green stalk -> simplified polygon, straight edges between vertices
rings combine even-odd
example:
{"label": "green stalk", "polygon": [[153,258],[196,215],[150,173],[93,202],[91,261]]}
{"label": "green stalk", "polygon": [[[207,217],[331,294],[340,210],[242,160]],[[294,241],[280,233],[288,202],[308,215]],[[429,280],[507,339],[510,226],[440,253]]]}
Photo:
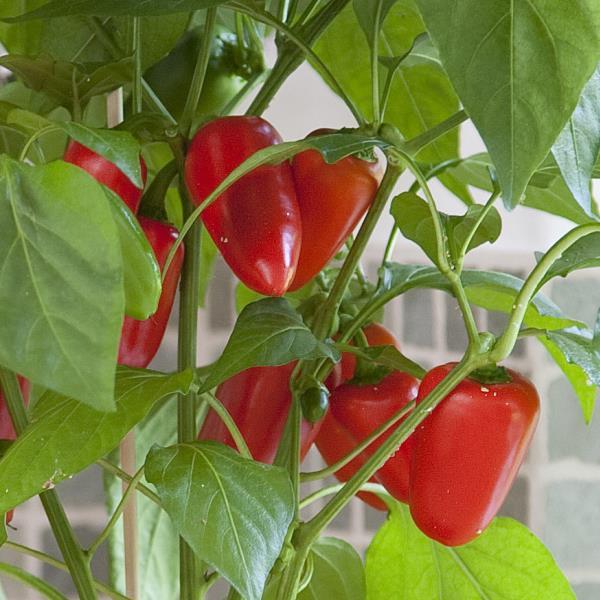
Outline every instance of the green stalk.
{"label": "green stalk", "polygon": [[220,402],[216,396],[211,393],[207,393],[205,399],[207,403],[219,417],[226,427],[236,446],[240,455],[251,460],[253,458],[246,442],[237,425],[226,407]]}
{"label": "green stalk", "polygon": [[[63,556],[81,600],[93,600],[97,598],[93,583],[90,566],[81,548],[77,542],[74,533],[56,493],[53,489],[40,493],[40,499],[46,513],[59,548]],[[4,367],[0,367],[0,382],[15,431],[20,435],[28,425],[28,418],[25,409],[21,392],[16,375]]]}
{"label": "green stalk", "polygon": [[[126,483],[130,483],[133,479],[129,474],[124,471],[118,466],[105,459],[100,459],[95,463],[107,472],[117,477]],[[162,506],[159,496],[156,494],[145,485],[138,482],[135,485],[136,490],[144,495],[158,506]]]}
{"label": "green stalk", "polygon": [[422,149],[449,131],[453,129],[469,118],[464,110],[460,110],[430,129],[419,135],[405,142],[403,149],[409,154],[413,156],[417,154]]}
{"label": "green stalk", "polygon": [[580,239],[590,234],[600,232],[600,225],[595,224],[577,226],[555,243],[546,253],[529,275],[515,301],[506,329],[493,348],[491,355],[494,362],[500,362],[510,355],[519,336],[520,329],[529,305],[542,283],[548,271],[564,252]]}

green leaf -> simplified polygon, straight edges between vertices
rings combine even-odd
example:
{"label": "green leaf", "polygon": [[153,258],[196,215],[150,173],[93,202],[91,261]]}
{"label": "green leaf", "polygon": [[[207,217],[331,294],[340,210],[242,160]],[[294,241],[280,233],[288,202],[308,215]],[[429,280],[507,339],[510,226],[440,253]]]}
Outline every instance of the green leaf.
{"label": "green leaf", "polygon": [[[392,201],[391,212],[394,217],[398,227],[404,236],[418,244],[432,261],[437,265],[437,248],[434,224],[429,207],[426,202],[413,192],[405,192],[400,194]],[[461,259],[462,250],[485,207],[480,205],[473,205],[468,207],[467,212],[460,216],[440,213],[442,224],[452,259],[456,261]],[[501,231],[501,220],[498,212],[493,207],[484,218],[468,244],[467,252],[487,242],[492,243],[496,241]]]}
{"label": "green leaf", "polygon": [[140,156],[141,146],[129,132],[109,129],[96,129],[74,122],[67,122],[60,125],[71,138],[90,149],[118,167],[130,180],[135,186],[141,189],[143,185]]}
{"label": "green leaf", "polygon": [[547,336],[544,335],[537,338],[544,346],[556,364],[564,373],[576,394],[581,407],[585,422],[589,424],[592,418],[596,401],[597,387],[591,382],[583,369],[578,364],[570,362],[556,343]]}
{"label": "green leaf", "polygon": [[528,529],[516,521],[506,518],[496,518],[484,533],[475,541],[463,546],[451,548],[432,541],[419,531],[411,519],[408,507],[395,503],[386,522],[376,535],[367,551],[366,558],[367,598],[371,600],[389,600],[396,597],[405,600],[443,599],[448,600],[523,600],[527,598],[545,598],[555,600],[575,600],[575,596],[567,580],[556,564],[550,553]]}
{"label": "green leaf", "polygon": [[119,238],[109,204],[101,186],[77,167],[61,162],[32,167],[2,156],[0,160],[0,220],[3,234],[0,238],[0,363],[39,384],[78,399],[100,409],[113,409],[114,373],[124,308],[122,262]]}
{"label": "green leaf", "polygon": [[298,313],[291,308],[287,300],[280,298],[266,298],[246,306],[240,314],[227,344],[221,356],[214,365],[201,391],[206,391],[215,387],[233,375],[253,366],[273,366],[286,364],[297,359],[313,359],[327,357],[337,362],[338,356],[334,348],[318,340],[306,326]]}
{"label": "green leaf", "polygon": [[118,230],[122,255],[125,298],[125,312],[134,318],[140,320],[146,319],[156,312],[161,293],[161,272],[151,246],[138,221],[123,200],[109,189],[104,187],[105,194],[108,198]]}
{"label": "green leaf", "polygon": [[592,205],[590,187],[592,173],[600,152],[600,66],[598,66],[583,90],[577,106],[568,122],[554,144],[552,151],[568,187],[579,204],[587,214],[592,214]]}
{"label": "green leaf", "polygon": [[119,444],[123,437],[144,417],[158,401],[176,393],[187,393],[192,381],[191,371],[170,375],[120,367],[116,381],[115,412],[100,412],[72,399],[53,392],[46,392],[36,404],[31,416],[32,421],[0,461],[0,479],[3,483],[0,493],[0,513],[4,512],[77,473],[104,456]]}
{"label": "green leaf", "polygon": [[[525,191],[522,205],[562,217],[578,224],[590,223],[593,219],[586,213],[575,199],[562,178],[557,166],[552,161],[552,165],[542,164],[539,170],[535,173]],[[489,155],[483,153],[474,155],[465,159],[455,167],[450,167],[446,173],[454,177],[464,184],[472,186],[492,192],[492,185],[487,168],[492,165]]]}
{"label": "green leaf", "polygon": [[545,283],[551,279],[558,276],[565,277],[573,271],[600,266],[600,233],[593,233],[580,239],[571,246],[563,253],[559,259],[554,262],[546,274],[543,281]]}
{"label": "green leaf", "polygon": [[32,22],[26,25],[11,25],[1,22],[2,19],[23,11],[30,11],[36,9],[46,1],[44,0],[3,0],[0,6],[0,38],[5,49],[11,53],[21,53],[25,54],[37,52],[43,24],[39,22]]}
{"label": "green leaf", "polygon": [[393,346],[389,345],[373,346],[363,348],[358,347],[352,352],[357,356],[392,370],[401,371],[411,374],[420,379],[422,379],[426,372],[421,366],[406,357]]}
{"label": "green leaf", "polygon": [[219,572],[248,600],[260,600],[269,573],[279,554],[293,516],[293,491],[287,472],[282,469],[244,459],[231,449],[215,442],[195,442],[164,448],[156,446],[149,453],[146,463],[146,478],[157,487],[162,504],[171,517],[180,534],[192,548],[197,556]]}
{"label": "green leaf", "polygon": [[[384,117],[385,121],[396,126],[406,138],[417,136],[447,118],[458,110],[458,100],[446,75],[438,63],[418,57],[409,55],[395,72]],[[336,18],[321,36],[315,46],[315,51],[335,75],[347,95],[352,98],[362,113],[372,119],[371,72],[369,47],[360,24],[352,7],[348,5]],[[392,57],[400,57],[410,50],[414,40],[425,31],[420,14],[412,0],[398,0],[390,9],[381,31],[378,52],[380,60]],[[432,143],[419,153],[420,161],[439,162],[458,155],[458,132],[456,128]],[[365,12],[370,12],[374,2],[362,2]],[[386,70],[382,65],[382,73]]]}
{"label": "green leaf", "polygon": [[132,80],[133,74],[133,62],[131,58],[126,58],[114,63],[97,64],[93,63],[79,64],[55,60],[48,56],[42,55],[35,57],[12,54],[0,57],[0,64],[11,71],[35,91],[43,91],[50,97],[62,105],[71,107],[73,103],[73,88],[76,87],[79,101],[83,107],[95,95],[109,92]]}
{"label": "green leaf", "polygon": [[38,9],[10,18],[4,18],[8,22],[19,22],[37,19],[58,17],[72,15],[84,15],[110,17],[115,16],[156,16],[182,12],[186,12],[203,9],[224,4],[227,0],[146,0],[142,3],[138,0],[51,0]]}
{"label": "green leaf", "polygon": [[364,2],[361,0],[353,0],[353,8],[359,23],[365,34],[369,44],[373,43],[382,27],[386,17],[396,0],[377,0],[370,2]]}
{"label": "green leaf", "polygon": [[518,204],[529,180],[539,163],[545,158],[575,107],[581,91],[596,65],[600,46],[600,5],[594,0],[564,0],[560,2],[499,0],[494,2],[477,0],[459,0],[449,6],[447,0],[416,0],[446,70],[461,101],[485,142],[497,171],[506,206],[511,209]]}
{"label": "green leaf", "polygon": [[364,568],[360,557],[354,548],[348,543],[342,540],[331,537],[319,538],[311,549],[314,571],[308,586],[298,595],[298,600],[319,600],[327,598],[338,600],[366,600],[366,589]]}
{"label": "green leaf", "polygon": [[[465,269],[460,276],[468,298],[471,302],[488,310],[509,313],[513,310],[513,304],[524,282],[520,278],[500,272],[471,270]],[[451,294],[452,290],[447,280],[436,268],[416,265],[401,265],[387,262],[380,273],[381,287],[377,295],[386,294],[393,290],[397,295],[416,288],[438,289]],[[562,329],[582,324],[578,321],[565,317],[554,303],[542,294],[538,293],[526,311],[525,324],[530,327],[551,330]]]}

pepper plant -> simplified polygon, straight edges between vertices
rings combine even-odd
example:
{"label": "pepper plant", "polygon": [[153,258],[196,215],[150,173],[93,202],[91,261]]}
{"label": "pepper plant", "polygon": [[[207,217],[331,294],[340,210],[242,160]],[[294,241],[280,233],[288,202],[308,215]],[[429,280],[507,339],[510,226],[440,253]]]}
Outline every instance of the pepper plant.
{"label": "pepper plant", "polygon": [[[1,530],[3,548],[29,555],[69,573],[80,598],[205,598],[219,579],[229,584],[229,599],[368,599],[575,598],[571,587],[544,546],[520,522],[494,516],[514,480],[534,431],[541,399],[529,381],[503,366],[519,338],[529,335],[543,344],[575,389],[585,421],[591,420],[600,374],[597,333],[550,301],[540,290],[550,279],[600,265],[600,221],[590,182],[600,175],[600,5],[597,1],[417,0],[4,0],[0,9],[0,40],[8,52],[0,60],[10,76],[0,90],[0,433],[0,511],[8,522],[21,503],[38,494],[62,556],[60,560],[12,541],[10,527]],[[462,360],[424,372],[377,323],[387,302],[417,287],[440,290],[455,298],[469,336]],[[509,212],[528,208],[557,215],[573,225],[568,233],[537,255],[536,267],[525,277],[465,268],[466,255],[501,236],[501,202]],[[306,60],[347,106],[352,125],[341,130],[317,130],[296,141],[284,141],[262,115],[285,82]],[[197,365],[197,347],[205,338],[197,323],[218,251],[240,281],[237,293],[238,319],[220,357],[210,365]],[[77,539],[59,500],[60,484],[95,463],[103,467],[109,518],[99,537],[87,548]],[[356,495],[389,515],[363,559],[349,543],[326,536],[326,529]],[[179,279],[177,372],[165,373],[147,369],[161,341]],[[359,261],[385,211],[395,218],[376,281],[366,278]],[[4,561],[0,571],[50,598],[64,597],[48,583]],[[394,243],[400,234],[422,248],[430,263],[414,265],[393,260]],[[488,152],[466,157],[459,152],[460,125],[469,119],[478,131]],[[479,329],[472,306],[507,314],[507,326],[498,337]],[[437,179],[464,207],[455,214],[441,213],[429,183]],[[98,581],[89,565],[97,549],[109,543],[111,581]],[[315,440],[328,466],[319,471],[304,472],[301,458]],[[276,59],[268,65],[263,55],[264,40],[275,40]],[[307,497],[300,486],[303,481],[322,482],[318,490]],[[485,204],[474,200],[473,189],[488,191]],[[320,512],[305,510],[326,498]]]}

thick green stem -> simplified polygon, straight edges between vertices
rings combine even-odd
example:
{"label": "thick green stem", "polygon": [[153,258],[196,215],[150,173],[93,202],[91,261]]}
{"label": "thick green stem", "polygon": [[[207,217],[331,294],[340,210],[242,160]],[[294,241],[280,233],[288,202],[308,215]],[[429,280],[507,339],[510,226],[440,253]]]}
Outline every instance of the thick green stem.
{"label": "thick green stem", "polygon": [[143,104],[142,70],[141,43],[141,21],[140,17],[132,17],[132,40],[134,60],[134,74],[132,90],[133,110],[135,115],[142,112]]}
{"label": "thick green stem", "polygon": [[[92,600],[97,598],[90,567],[82,550],[77,542],[72,528],[57,495],[54,490],[49,490],[40,494],[40,499],[46,513],[59,548],[63,556],[81,600]],[[16,374],[0,366],[0,382],[15,431],[19,436],[28,425],[28,419]]]}
{"label": "thick green stem", "polygon": [[409,140],[404,144],[403,149],[409,154],[413,156],[417,154],[422,149],[456,127],[469,118],[464,110],[460,110],[430,129],[419,135]]}
{"label": "thick green stem", "polygon": [[587,235],[600,232],[600,225],[595,224],[577,226],[555,243],[538,263],[529,275],[515,301],[506,329],[495,345],[491,353],[494,362],[500,362],[510,355],[518,337],[529,304],[537,292],[547,273],[557,259],[576,242]]}
{"label": "thick green stem", "polygon": [[206,14],[201,49],[195,67],[188,95],[180,122],[180,132],[185,135],[189,134],[189,130],[192,123],[195,112],[199,102],[210,57],[214,27],[216,20],[217,9],[214,7],[207,9]]}
{"label": "thick green stem", "polygon": [[[200,222],[196,221],[184,241],[185,247],[185,254],[180,287],[179,322],[178,355],[178,369],[183,370],[196,368],[197,348],[197,328],[200,248]],[[196,599],[199,578],[198,565],[193,551],[183,538],[180,538],[180,580],[181,600],[192,600]],[[196,395],[193,391],[188,394],[181,395],[178,400],[178,439],[179,443],[194,441],[197,435],[195,410],[196,402]],[[187,216],[192,212],[192,205],[184,192],[183,197],[185,203]]]}

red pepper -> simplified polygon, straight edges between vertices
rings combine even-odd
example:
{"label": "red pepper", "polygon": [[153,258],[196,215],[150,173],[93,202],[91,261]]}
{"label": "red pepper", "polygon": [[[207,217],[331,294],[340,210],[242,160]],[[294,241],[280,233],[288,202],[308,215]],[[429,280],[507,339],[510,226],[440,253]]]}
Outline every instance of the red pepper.
{"label": "red pepper", "polygon": [[[296,363],[281,366],[269,367],[254,367],[235,375],[218,387],[216,395],[229,412],[244,438],[254,459],[260,462],[271,464],[275,457],[280,440],[282,436],[291,404],[291,394],[288,382]],[[236,449],[235,444],[226,427],[216,413],[210,410],[198,437],[203,440],[215,440]],[[320,423],[313,424],[303,421],[301,436],[301,459],[308,452],[320,427]]]}
{"label": "red pepper", "polygon": [[[4,396],[0,388],[0,439],[7,440],[15,440],[17,436],[16,435]],[[29,386],[29,381],[23,377],[18,376],[18,380],[25,403],[28,404]]]}
{"label": "red pepper", "polygon": [[[301,221],[291,169],[287,162],[276,165],[264,165],[247,174],[216,199],[200,216],[224,258],[235,274],[245,285],[264,295],[281,296],[286,292],[295,274],[301,243]],[[185,168],[185,179],[194,203],[198,205],[238,166],[258,150],[281,142],[280,136],[270,124],[258,117],[235,116],[216,119],[203,126],[195,135],[187,153]]]}
{"label": "red pepper", "polygon": [[[373,201],[383,174],[382,161],[369,162],[353,156],[349,156],[333,164],[327,164],[318,150],[307,150],[296,155],[292,161],[292,167],[297,196],[302,222],[302,246],[295,276],[289,291],[298,289],[310,281],[334,256],[341,248]],[[331,130],[318,130],[309,135],[331,133]]]}
{"label": "red pepper", "polygon": [[142,178],[144,185],[141,189],[136,187],[133,183],[115,164],[76,141],[72,140],[68,145],[63,160],[78,166],[90,174],[99,182],[107,187],[120,196],[134,214],[137,213],[147,177],[147,167],[144,159],[140,155],[140,162]]}
{"label": "red pepper", "polygon": [[[141,368],[147,367],[156,354],[162,341],[171,311],[179,280],[184,256],[184,246],[180,244],[163,282],[161,295],[156,312],[150,318],[140,321],[125,315],[122,331],[118,359],[119,364]],[[178,237],[178,233],[176,229],[164,223],[140,216],[139,222],[149,241],[161,269],[163,268],[170,250]]]}
{"label": "red pepper", "polygon": [[[346,383],[336,388],[330,396],[330,408],[317,437],[316,444],[326,463],[331,466],[345,456],[376,429],[416,397],[418,388],[418,380],[404,372],[393,372],[375,385],[357,385]],[[375,475],[370,481],[383,484],[391,495],[405,503],[408,498],[408,478],[411,449],[410,437]],[[334,475],[341,481],[347,481],[365,462],[390,434],[390,430]],[[397,341],[389,331],[379,324],[370,324],[364,331],[369,345],[398,345]],[[330,383],[352,380],[356,364],[355,356],[345,352],[337,372]],[[386,505],[373,494],[360,492],[358,496],[374,508],[386,511]]]}
{"label": "red pepper", "polygon": [[[507,370],[510,382],[484,384],[472,379],[465,379],[442,401],[417,429],[413,437],[414,450],[410,475],[410,505],[413,518],[418,527],[429,537],[448,546],[462,545],[474,539],[488,526],[503,502],[525,456],[539,416],[539,398],[532,383],[514,371]],[[453,368],[454,364],[450,363],[435,368],[428,373],[420,386],[418,401],[423,400]]]}

